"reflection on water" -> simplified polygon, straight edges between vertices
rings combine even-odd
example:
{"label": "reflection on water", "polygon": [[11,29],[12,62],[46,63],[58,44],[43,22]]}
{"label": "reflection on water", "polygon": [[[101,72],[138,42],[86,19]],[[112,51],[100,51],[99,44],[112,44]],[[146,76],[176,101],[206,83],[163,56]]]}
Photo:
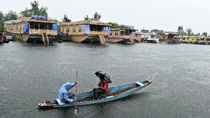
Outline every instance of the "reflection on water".
{"label": "reflection on water", "polygon": [[[7,44],[0,45],[0,82],[0,117],[57,117],[61,118],[66,117],[100,117],[104,118],[111,117],[158,117],[207,117],[210,115],[209,110],[209,105],[205,103],[210,103],[208,91],[210,90],[209,86],[210,82],[210,52],[209,54],[210,46],[206,45],[198,45],[182,44],[178,45],[156,44],[147,44],[141,43],[133,45],[109,44],[105,46],[94,44],[91,45],[71,42],[61,43],[55,43],[50,45],[34,44],[26,43],[18,41]],[[91,90],[96,87],[99,80],[93,73],[99,70],[105,71],[111,76],[113,83],[108,86],[112,86],[148,79],[154,81],[151,85],[139,92],[123,99],[107,103],[87,106],[79,106],[79,114],[74,114],[74,108],[45,110],[37,110],[37,103],[57,97],[58,91],[61,85],[68,81],[72,82],[75,81],[75,72],[78,71],[78,92],[82,92]]]}

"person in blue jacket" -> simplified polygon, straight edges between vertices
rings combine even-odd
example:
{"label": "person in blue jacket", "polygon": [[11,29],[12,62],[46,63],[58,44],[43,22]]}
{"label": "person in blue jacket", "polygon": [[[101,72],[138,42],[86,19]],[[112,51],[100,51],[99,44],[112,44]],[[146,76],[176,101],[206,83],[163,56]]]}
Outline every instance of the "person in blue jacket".
{"label": "person in blue jacket", "polygon": [[68,92],[69,90],[77,84],[77,82],[73,83],[68,82],[64,84],[63,84],[60,89],[59,92],[58,96],[61,102],[64,103],[73,102],[74,100],[74,93],[72,92]]}

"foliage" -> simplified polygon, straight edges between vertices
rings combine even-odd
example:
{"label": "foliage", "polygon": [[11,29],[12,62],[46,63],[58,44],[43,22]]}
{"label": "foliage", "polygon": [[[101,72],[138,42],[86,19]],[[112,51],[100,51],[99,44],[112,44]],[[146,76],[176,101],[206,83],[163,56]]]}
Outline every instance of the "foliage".
{"label": "foliage", "polygon": [[117,24],[119,23],[108,22],[108,24],[111,24],[111,28],[123,28],[134,29],[134,27],[133,26],[121,25]]}
{"label": "foliage", "polygon": [[189,29],[186,29],[187,35],[189,36],[193,35],[192,29],[191,28],[187,28]]}
{"label": "foliage", "polygon": [[178,29],[178,33],[180,31],[184,31],[183,26],[179,26]]}
{"label": "foliage", "polygon": [[37,1],[33,1],[35,2],[31,2],[30,6],[31,4],[31,9],[25,8],[25,10],[24,11],[20,11],[22,12],[20,13],[22,17],[30,17],[32,15],[37,15],[48,16],[47,10],[48,8],[47,7],[43,7],[39,8],[39,2]]}
{"label": "foliage", "polygon": [[2,21],[4,16],[3,12],[1,10],[0,12],[0,21]]}
{"label": "foliage", "polygon": [[85,20],[89,20],[90,19],[88,15],[84,16],[84,18]]}
{"label": "foliage", "polygon": [[71,22],[70,18],[69,20],[68,17],[65,13],[63,20],[62,18],[63,22]]}
{"label": "foliage", "polygon": [[202,35],[206,37],[207,37],[208,33],[207,32],[203,32]]}
{"label": "foliage", "polygon": [[2,21],[5,22],[3,21],[13,20],[17,20],[18,18],[18,17],[17,13],[13,11],[10,11],[6,14],[5,14]]}
{"label": "foliage", "polygon": [[97,12],[95,12],[93,16],[94,19],[100,19],[101,18],[101,14],[100,14]]}
{"label": "foliage", "polygon": [[152,28],[152,32],[159,34],[161,34],[165,32],[163,30],[153,29]]}
{"label": "foliage", "polygon": [[8,13],[4,15],[3,12],[0,12],[0,32],[3,32],[4,30],[3,22],[10,20],[16,20],[18,17],[17,13],[13,11],[9,11]]}
{"label": "foliage", "polygon": [[187,34],[184,30],[183,26],[179,26],[178,29],[178,34],[181,35],[187,35]]}
{"label": "foliage", "polygon": [[4,15],[3,12],[0,12],[0,32],[2,32],[4,30],[3,25],[3,19]]}

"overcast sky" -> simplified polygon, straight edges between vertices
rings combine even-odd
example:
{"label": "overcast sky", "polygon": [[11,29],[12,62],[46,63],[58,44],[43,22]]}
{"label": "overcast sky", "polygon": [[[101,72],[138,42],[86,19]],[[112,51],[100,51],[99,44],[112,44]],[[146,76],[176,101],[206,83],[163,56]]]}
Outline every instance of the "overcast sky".
{"label": "overcast sky", "polygon": [[[140,30],[140,29],[144,28],[150,30],[155,28],[164,30],[169,31],[177,31],[178,26],[183,26],[185,30],[187,28],[191,28],[194,33],[202,32],[206,32],[210,33],[210,0],[38,0],[40,5],[43,6],[48,7],[48,12],[49,17],[54,18],[61,20],[65,13],[73,21],[83,20],[85,15],[89,15],[91,18],[96,11],[102,15],[101,21],[106,22],[113,21],[111,22],[116,22],[120,24],[131,25]],[[3,13],[7,13],[10,10],[16,11],[18,13],[26,8],[30,8],[30,2],[34,0],[1,0],[1,4],[0,11],[3,11]]]}

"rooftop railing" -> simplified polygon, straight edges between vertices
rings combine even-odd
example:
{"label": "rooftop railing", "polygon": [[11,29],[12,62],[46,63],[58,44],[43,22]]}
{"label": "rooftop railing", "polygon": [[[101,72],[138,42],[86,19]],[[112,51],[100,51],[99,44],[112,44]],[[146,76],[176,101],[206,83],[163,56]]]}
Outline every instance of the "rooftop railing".
{"label": "rooftop railing", "polygon": [[43,34],[52,35],[57,35],[57,31],[52,30],[40,29],[30,29],[29,32],[29,34],[33,34],[40,35],[43,33]]}

